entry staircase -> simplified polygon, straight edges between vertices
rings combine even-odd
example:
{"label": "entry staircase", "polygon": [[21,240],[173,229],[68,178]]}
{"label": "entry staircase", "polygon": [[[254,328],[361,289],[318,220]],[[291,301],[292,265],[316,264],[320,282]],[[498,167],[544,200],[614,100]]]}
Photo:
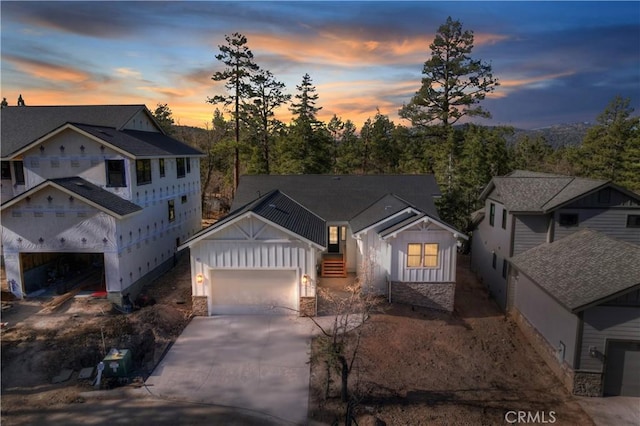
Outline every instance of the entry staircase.
{"label": "entry staircase", "polygon": [[345,259],[341,256],[337,257],[324,257],[321,266],[321,277],[330,278],[342,278],[347,277],[346,263]]}

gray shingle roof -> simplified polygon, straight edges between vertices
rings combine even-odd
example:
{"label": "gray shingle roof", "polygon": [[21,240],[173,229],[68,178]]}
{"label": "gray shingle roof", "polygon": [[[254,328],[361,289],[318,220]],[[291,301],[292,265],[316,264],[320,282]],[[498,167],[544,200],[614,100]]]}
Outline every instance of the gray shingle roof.
{"label": "gray shingle roof", "polygon": [[563,204],[606,185],[609,181],[563,176],[546,174],[535,172],[517,171],[507,176],[494,178],[481,195],[481,199],[491,198],[501,203],[511,212],[521,212],[544,213],[554,210]]}
{"label": "gray shingle roof", "polygon": [[121,217],[129,215],[143,210],[141,207],[93,184],[79,177],[68,177],[64,178],[56,178],[47,180],[35,186],[13,198],[2,203],[2,208],[13,204],[21,199],[39,191],[46,186],[56,186],[71,193],[79,198],[91,203],[116,216]]}
{"label": "gray shingle roof", "polygon": [[621,241],[589,229],[584,229],[552,243],[538,246],[511,258],[511,264],[534,281],[569,310],[577,312],[598,301],[640,285],[640,246]]}
{"label": "gray shingle roof", "polygon": [[409,204],[392,194],[386,194],[383,197],[376,201],[354,217],[349,220],[350,226],[354,234],[393,215],[406,209],[411,206]]}
{"label": "gray shingle roof", "polygon": [[142,207],[120,197],[89,182],[79,177],[69,177],[65,178],[50,179],[50,181],[74,193],[80,197],[92,202],[120,216],[125,216],[142,210]]}
{"label": "gray shingle roof", "polygon": [[152,132],[128,130],[119,131],[113,128],[80,124],[74,124],[75,126],[137,157],[154,157],[154,158],[166,156],[198,156],[203,154],[200,151],[166,135],[156,132]]}
{"label": "gray shingle roof", "polygon": [[186,245],[197,239],[241,216],[248,212],[251,212],[262,217],[271,222],[323,247],[326,247],[326,222],[321,218],[301,205],[281,191],[274,190],[232,211],[226,216],[210,226],[200,231],[182,245]]}
{"label": "gray shingle roof", "polygon": [[433,196],[440,196],[440,192],[433,175],[343,175],[339,176],[327,175],[248,175],[242,176],[231,208],[236,208],[249,202],[261,194],[265,194],[276,189],[282,191],[302,205],[327,221],[347,221],[387,194],[395,194],[420,210],[435,218],[439,217],[433,201]]}
{"label": "gray shingle roof", "polygon": [[0,110],[1,127],[0,125],[1,154],[3,158],[24,147],[41,137],[69,122],[81,123],[120,129],[136,114],[146,107],[143,105],[93,105],[89,106],[47,106],[7,107]]}

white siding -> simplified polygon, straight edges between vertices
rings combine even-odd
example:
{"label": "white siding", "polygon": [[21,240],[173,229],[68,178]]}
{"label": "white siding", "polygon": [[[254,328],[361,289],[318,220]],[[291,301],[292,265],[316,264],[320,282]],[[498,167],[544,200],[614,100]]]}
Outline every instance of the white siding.
{"label": "white siding", "polygon": [[[391,277],[392,281],[411,282],[455,282],[456,251],[456,241],[450,232],[442,230],[427,230],[417,231],[409,230],[400,234],[392,242],[394,257],[392,264]],[[437,243],[439,251],[438,256],[438,267],[434,268],[408,268],[406,252],[408,243]]]}
{"label": "white siding", "polygon": [[[191,256],[192,286],[193,296],[208,296],[208,290],[211,280],[210,271],[223,269],[266,270],[296,270],[297,283],[300,283],[299,293],[301,297],[315,296],[316,272],[316,257],[318,253],[318,249],[305,242],[293,239],[292,236],[256,218],[244,218],[233,224],[229,224],[222,229],[216,231],[207,238],[193,244],[190,250]],[[309,275],[310,281],[306,287],[301,284],[303,275]],[[197,283],[195,277],[201,273],[205,281],[201,284]]]}

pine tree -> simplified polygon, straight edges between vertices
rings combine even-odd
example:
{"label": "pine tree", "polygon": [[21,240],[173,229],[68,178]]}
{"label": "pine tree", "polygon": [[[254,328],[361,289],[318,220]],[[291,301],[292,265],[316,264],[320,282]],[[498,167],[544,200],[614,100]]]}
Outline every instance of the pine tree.
{"label": "pine tree", "polygon": [[636,190],[640,189],[640,117],[632,116],[634,109],[630,107],[630,99],[616,96],[607,106],[603,112],[597,117],[597,124],[589,129],[584,139],[581,150],[581,174],[590,177],[610,180]]}
{"label": "pine tree", "polygon": [[223,63],[227,68],[223,71],[219,71],[214,73],[211,80],[218,81],[226,81],[225,87],[229,93],[225,96],[221,95],[217,95],[212,98],[208,98],[207,102],[214,104],[222,103],[226,106],[233,105],[233,115],[235,122],[234,172],[234,191],[237,187],[240,173],[240,123],[241,107],[242,101],[251,97],[249,80],[253,73],[260,68],[253,62],[253,55],[251,51],[247,46],[247,38],[239,33],[235,33],[230,36],[225,36],[226,45],[219,45],[220,53],[214,57]]}

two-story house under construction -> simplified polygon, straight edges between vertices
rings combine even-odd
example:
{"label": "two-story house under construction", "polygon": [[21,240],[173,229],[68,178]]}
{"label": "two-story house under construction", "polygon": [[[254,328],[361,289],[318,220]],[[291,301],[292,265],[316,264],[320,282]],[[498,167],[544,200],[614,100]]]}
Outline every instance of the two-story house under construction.
{"label": "two-story house under construction", "polygon": [[144,284],[172,265],[177,246],[201,229],[201,209],[199,161],[201,152],[165,134],[145,105],[99,105],[95,106],[59,106],[9,107],[1,109],[2,252],[9,289],[18,296],[38,292],[55,282],[59,286],[85,276],[101,283],[111,299],[119,303],[124,295],[134,296]]}

